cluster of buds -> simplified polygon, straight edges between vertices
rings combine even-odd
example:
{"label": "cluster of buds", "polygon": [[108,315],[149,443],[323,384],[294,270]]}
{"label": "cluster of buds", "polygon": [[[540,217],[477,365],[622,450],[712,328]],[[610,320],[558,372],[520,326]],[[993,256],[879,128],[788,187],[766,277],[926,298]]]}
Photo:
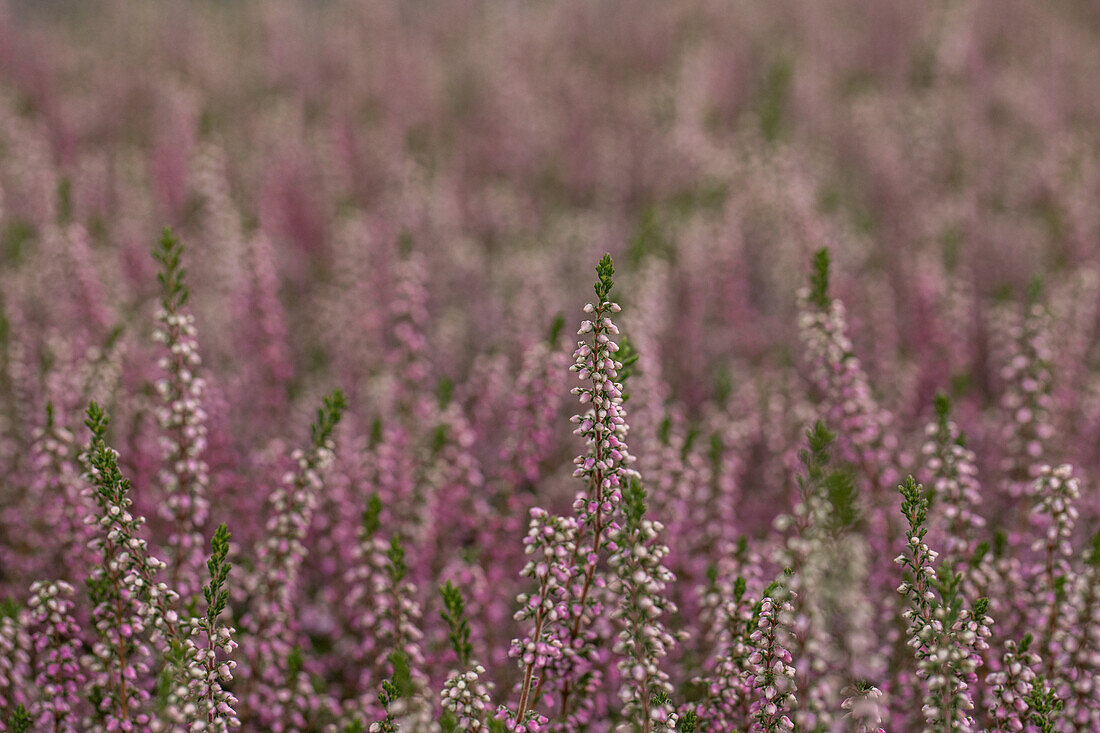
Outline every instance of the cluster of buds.
{"label": "cluster of buds", "polygon": [[[363,514],[352,565],[344,576],[346,587],[343,603],[358,641],[352,653],[359,670],[359,690],[369,690],[381,674],[394,637],[394,610],[390,601],[392,594],[384,591],[389,587],[390,545],[380,535],[379,531],[382,503],[377,495],[372,495]],[[371,716],[379,712],[370,696],[365,695],[354,704],[358,711]]]}
{"label": "cluster of buds", "polygon": [[645,491],[639,481],[631,481],[625,489],[623,527],[613,534],[617,547],[609,561],[614,573],[609,589],[618,600],[618,606],[611,615],[621,629],[613,651],[621,657],[617,665],[623,682],[620,694],[626,715],[640,723],[644,732],[653,731],[653,725],[667,720],[670,711],[650,704],[652,697],[660,693],[670,694],[672,690],[668,675],[658,666],[674,643],[673,635],[668,632],[661,618],[676,612],[676,605],[665,596],[666,586],[675,578],[663,563],[669,548],[655,540],[663,528],[660,523],[645,518]]}
{"label": "cluster of buds", "polygon": [[858,682],[845,691],[847,695],[841,704],[841,708],[847,712],[843,717],[847,729],[856,733],[886,733],[882,723],[886,713],[885,698],[884,693],[878,688],[870,684]]}
{"label": "cluster of buds", "polygon": [[575,499],[574,507],[582,526],[594,525],[596,533],[608,520],[614,507],[621,499],[622,488],[631,477],[638,477],[630,465],[633,461],[625,442],[627,430],[621,382],[616,381],[623,366],[615,357],[620,348],[613,338],[620,332],[609,315],[621,311],[619,304],[607,300],[613,285],[613,268],[610,256],[605,256],[597,266],[598,281],[595,286],[597,302],[586,305],[584,311],[591,317],[583,321],[577,335],[592,334],[590,343],[586,340],[580,341],[574,353],[575,363],[570,368],[585,385],[571,390],[587,408],[585,414],[573,416],[572,421],[579,426],[573,431],[586,439],[587,452],[575,458],[574,476],[585,479],[588,488]]}
{"label": "cluster of buds", "polygon": [[1073,548],[1070,539],[1079,514],[1076,504],[1080,497],[1080,486],[1071,466],[1063,464],[1056,467],[1041,465],[1038,477],[1032,485],[1033,506],[1032,511],[1034,522],[1041,535],[1034,539],[1031,549],[1043,558],[1042,565],[1034,570],[1040,592],[1033,594],[1037,601],[1035,621],[1040,631],[1040,653],[1046,658],[1048,676],[1054,677],[1054,665],[1059,655],[1052,647],[1052,643],[1059,634],[1059,628],[1065,624],[1064,611],[1065,588],[1072,575],[1070,564]]}
{"label": "cluster of buds", "polygon": [[1027,633],[1018,645],[1013,639],[1006,641],[1000,670],[988,674],[986,681],[990,691],[987,696],[986,705],[989,710],[994,733],[1017,733],[1026,729],[1030,719],[1029,698],[1037,679],[1036,670],[1042,662],[1039,655],[1029,649],[1032,639],[1031,635]]}
{"label": "cluster of buds", "polygon": [[755,627],[748,638],[754,649],[748,658],[748,680],[755,692],[755,698],[751,707],[751,713],[755,723],[755,729],[767,733],[775,733],[794,730],[794,724],[788,713],[796,702],[795,668],[786,638],[794,608],[787,598],[789,592],[777,583],[766,589],[760,604]]}
{"label": "cluster of buds", "polygon": [[1059,628],[1054,639],[1055,647],[1064,654],[1061,664],[1068,668],[1066,676],[1067,691],[1066,698],[1067,717],[1077,725],[1090,729],[1100,729],[1100,684],[1097,677],[1100,672],[1100,530],[1091,537],[1091,545],[1085,556],[1085,566],[1082,572],[1076,575],[1067,595],[1067,604],[1072,612],[1072,623],[1064,628]]}
{"label": "cluster of buds", "polygon": [[444,685],[442,696],[442,708],[457,717],[458,730],[469,731],[480,731],[487,728],[484,722],[486,712],[489,708],[490,700],[487,687],[480,677],[486,673],[484,667],[479,664],[475,664],[464,672],[455,672],[450,675]]}
{"label": "cluster of buds", "polygon": [[975,511],[981,500],[980,486],[977,476],[976,455],[964,446],[960,429],[949,417],[949,403],[947,397],[941,394],[935,400],[937,419],[926,427],[927,440],[922,448],[926,466],[931,475],[929,486],[936,511],[933,522],[941,517],[944,524],[943,535],[944,563],[953,570],[958,570],[961,563],[968,561],[973,554],[976,536],[985,525],[985,520]]}
{"label": "cluster of buds", "polygon": [[1004,428],[1006,454],[1003,467],[1011,479],[1008,486],[1010,494],[1017,496],[1024,494],[1030,480],[1036,478],[1037,459],[1044,454],[1046,444],[1055,432],[1051,412],[1053,406],[1050,337],[1050,315],[1041,303],[1036,302],[1031,305],[1023,319],[1009,326],[1007,334],[1011,342],[1004,355],[1006,360],[999,373],[1006,386],[1000,405],[1010,417]]}
{"label": "cluster of buds", "polygon": [[554,633],[554,626],[561,623],[566,616],[564,586],[571,576],[571,562],[577,550],[576,543],[577,523],[575,519],[550,514],[540,507],[531,508],[529,529],[524,541],[524,551],[530,558],[521,572],[523,576],[535,579],[539,589],[533,594],[522,593],[516,598],[520,606],[514,617],[517,621],[533,620],[534,627],[532,633],[523,639],[513,639],[509,655],[518,659],[524,672],[519,706],[514,716],[504,707],[501,711],[509,724],[529,726],[518,730],[530,731],[537,730],[538,720],[528,720],[528,713],[539,700],[535,685],[541,690],[546,668],[563,654],[562,643],[559,634]]}
{"label": "cluster of buds", "polygon": [[166,497],[161,507],[162,516],[172,524],[168,540],[171,563],[171,585],[186,599],[199,591],[203,541],[202,530],[209,512],[208,487],[208,467],[204,459],[207,441],[206,414],[202,406],[205,382],[197,373],[201,366],[193,315],[185,308],[189,292],[182,283],[184,271],[181,264],[182,245],[166,228],[154,253],[162,268],[159,276],[162,287],[161,305],[156,314],[157,327],[153,336],[155,341],[164,344],[167,353],[159,359],[158,366],[165,375],[154,384],[162,403],[156,411],[162,434],[160,439],[164,465],[159,477]]}
{"label": "cluster of buds", "polygon": [[29,650],[30,642],[25,625],[19,613],[12,615],[0,615],[0,711],[8,711],[27,703],[26,694],[22,681],[31,678]]}
{"label": "cluster of buds", "polygon": [[76,714],[86,679],[80,660],[80,630],[73,616],[73,586],[63,581],[49,582],[37,581],[31,585],[27,624],[31,637],[35,660],[34,677],[41,698],[31,707],[31,715],[38,727],[61,733],[74,733],[79,730]]}

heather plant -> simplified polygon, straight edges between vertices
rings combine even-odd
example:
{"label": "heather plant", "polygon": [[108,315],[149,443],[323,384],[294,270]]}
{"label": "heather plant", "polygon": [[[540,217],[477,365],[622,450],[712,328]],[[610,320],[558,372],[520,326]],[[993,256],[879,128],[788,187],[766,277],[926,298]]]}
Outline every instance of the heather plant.
{"label": "heather plant", "polygon": [[915,4],[793,3],[564,0],[550,3],[281,1],[62,4],[0,0],[0,731],[608,732],[687,731],[1091,731],[1099,728],[1100,522],[1100,260],[1100,110],[1091,86],[1100,72],[1100,25],[1091,4],[988,0]]}

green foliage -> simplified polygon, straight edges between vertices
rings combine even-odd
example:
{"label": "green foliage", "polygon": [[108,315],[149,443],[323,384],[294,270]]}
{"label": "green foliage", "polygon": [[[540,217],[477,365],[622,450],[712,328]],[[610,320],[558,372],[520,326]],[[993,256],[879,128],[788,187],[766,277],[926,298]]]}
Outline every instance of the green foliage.
{"label": "green foliage", "polygon": [[8,721],[8,729],[13,733],[26,733],[32,729],[32,721],[31,717],[22,704],[18,704],[14,709]]}
{"label": "green foliage", "polygon": [[597,276],[597,280],[594,287],[598,305],[608,301],[608,297],[614,285],[613,280],[614,269],[612,259],[610,254],[605,254],[596,267]]}
{"label": "green foliage", "polygon": [[21,607],[19,603],[15,598],[5,597],[0,599],[0,618],[16,618]]}
{"label": "green foliage", "polygon": [[566,321],[564,315],[560,313],[555,316],[547,333],[547,342],[552,345],[556,345],[558,342],[563,331]]}
{"label": "green foliage", "polygon": [[668,446],[671,432],[671,417],[666,415],[659,424],[657,434],[658,432],[658,438],[663,446]]}
{"label": "green foliage", "polygon": [[442,409],[446,407],[451,401],[453,396],[454,386],[453,380],[444,374],[439,380],[437,388],[437,394],[438,406]]}
{"label": "green foliage", "polygon": [[780,57],[771,64],[764,79],[760,110],[761,131],[766,141],[775,142],[782,133],[793,71],[793,64],[787,57]]}
{"label": "green foliage", "polygon": [[1038,677],[1033,683],[1031,689],[1025,697],[1030,709],[1029,713],[1031,723],[1042,733],[1055,733],[1058,729],[1063,702],[1043,677]]}
{"label": "green foliage", "polygon": [[910,529],[914,536],[923,536],[924,532],[922,528],[927,516],[928,502],[921,485],[910,475],[906,479],[905,483],[899,487],[903,499],[902,506],[902,511],[909,521]]}
{"label": "green foliage", "polygon": [[619,345],[620,347],[618,352],[616,352],[615,359],[621,363],[622,367],[618,372],[618,381],[623,385],[622,396],[624,403],[629,399],[629,394],[625,388],[628,379],[633,375],[635,365],[639,358],[639,354],[634,348],[629,338],[623,337]]}
{"label": "green foliage", "polygon": [[1086,554],[1086,562],[1093,567],[1100,568],[1100,529],[1090,538],[1089,548]]}
{"label": "green foliage", "polygon": [[810,299],[813,304],[822,309],[828,308],[830,301],[829,291],[830,265],[830,253],[828,248],[821,248],[814,254],[813,267],[810,278]]}
{"label": "green foliage", "polygon": [[646,491],[641,482],[632,478],[622,492],[622,508],[625,519],[625,526],[629,528],[638,527],[646,511]]}
{"label": "green foliage", "polygon": [[830,529],[839,530],[853,525],[859,517],[858,501],[858,490],[851,474],[844,471],[833,471],[824,479],[825,494],[830,506]]}
{"label": "green foliage", "polygon": [[109,419],[96,402],[92,401],[87,410],[85,423],[91,432],[93,437],[88,459],[93,471],[95,485],[97,493],[106,503],[120,504],[130,489],[130,481],[124,478],[118,466],[117,453],[106,445],[105,438]]}
{"label": "green foliage", "polygon": [[304,665],[304,661],[301,647],[296,645],[288,653],[286,665],[287,672],[286,679],[288,686],[293,685]]}
{"label": "green foliage", "polygon": [[381,731],[396,731],[397,727],[392,716],[389,712],[389,708],[396,700],[410,696],[414,689],[411,677],[411,672],[407,658],[403,653],[395,651],[388,656],[393,672],[391,678],[382,682],[382,689],[378,697],[380,705],[387,710],[386,720],[382,724]]}
{"label": "green foliage", "polygon": [[942,391],[938,391],[934,398],[934,407],[940,427],[945,430],[949,416],[950,410],[950,400],[947,394]]}
{"label": "green foliage", "polygon": [[710,434],[708,449],[708,458],[712,469],[712,473],[717,476],[721,467],[722,458],[725,448],[724,440],[720,432],[716,431]]}
{"label": "green foliage", "polygon": [[207,605],[207,622],[212,630],[218,616],[225,608],[228,598],[228,591],[225,586],[232,565],[226,560],[229,549],[229,542],[231,535],[226,524],[222,523],[216,530],[212,539],[212,553],[207,562],[207,566],[210,577],[209,583],[202,589]]}
{"label": "green foliage", "polygon": [[8,216],[6,224],[0,233],[0,263],[15,264],[22,260],[24,253],[29,249],[25,246],[37,236],[37,230],[30,222]]}
{"label": "green foliage", "polygon": [[696,731],[698,723],[698,717],[695,711],[687,711],[682,715],[677,723],[676,730],[682,733],[693,733]]}
{"label": "green foliage", "polygon": [[973,554],[969,561],[970,568],[977,568],[985,557],[990,551],[990,543],[987,541],[982,541],[977,545]]}
{"label": "green foliage", "polygon": [[670,259],[674,252],[674,246],[670,239],[665,233],[657,207],[648,205],[642,212],[636,228],[627,245],[627,256],[630,264],[637,266],[650,257]]}
{"label": "green foliage", "polygon": [[363,721],[357,717],[352,720],[347,722],[346,722],[340,730],[340,733],[366,733],[367,728]]}
{"label": "green foliage", "polygon": [[70,178],[66,176],[62,176],[58,182],[56,190],[57,200],[57,213],[58,221],[62,223],[66,223],[72,220],[73,205],[72,200],[72,186]]}
{"label": "green foliage", "polygon": [[1029,282],[1026,293],[1026,303],[1033,304],[1037,303],[1042,296],[1044,285],[1042,275],[1037,275]]}
{"label": "green foliage", "polygon": [[469,640],[470,636],[470,629],[465,614],[465,604],[460,590],[448,580],[440,589],[444,604],[444,609],[440,614],[442,619],[448,626],[450,643],[455,652],[461,668],[469,667],[472,654],[472,646]]}
{"label": "green foliage", "polygon": [[390,547],[387,553],[388,563],[386,569],[392,583],[394,587],[406,577],[407,571],[407,565],[405,559],[405,551],[399,537],[395,536],[391,538]]}
{"label": "green foliage", "polygon": [[190,293],[184,283],[186,272],[181,263],[183,249],[182,245],[174,235],[169,227],[165,227],[156,247],[153,251],[153,256],[161,264],[161,271],[157,273],[162,290],[161,299],[162,305],[167,312],[173,313],[185,305]]}
{"label": "green foliage", "polygon": [[343,391],[337,389],[323,399],[322,407],[318,409],[316,421],[311,425],[311,432],[312,442],[315,448],[320,448],[327,442],[336,426],[339,422],[347,405]]}
{"label": "green foliage", "polygon": [[432,432],[429,448],[432,456],[436,456],[442,448],[446,446],[449,433],[447,424],[438,424]]}
{"label": "green foliage", "polygon": [[823,421],[819,420],[806,433],[808,448],[801,451],[799,457],[805,467],[805,476],[798,476],[800,489],[806,498],[819,491],[828,505],[827,530],[840,531],[851,526],[859,519],[858,494],[856,485],[850,472],[840,468],[830,469],[831,447],[836,435],[828,430]]}
{"label": "green foliage", "polygon": [[367,506],[362,515],[362,526],[363,530],[367,536],[372,536],[377,532],[380,522],[380,516],[382,509],[382,503],[378,494],[374,493],[368,499]]}
{"label": "green foliage", "polygon": [[87,408],[85,424],[92,433],[92,443],[94,449],[95,443],[105,441],[107,428],[109,423],[109,418],[98,404],[93,399]]}
{"label": "green foliage", "polygon": [[[963,602],[963,597],[961,591],[962,575],[954,572],[945,564],[941,564],[936,568],[937,573],[935,582],[935,586],[940,596],[944,616],[942,623],[945,628],[950,628],[959,616]],[[981,616],[977,616],[978,605],[985,599],[979,599],[974,608],[975,615],[979,618],[984,615],[988,607],[988,601],[985,602]]]}

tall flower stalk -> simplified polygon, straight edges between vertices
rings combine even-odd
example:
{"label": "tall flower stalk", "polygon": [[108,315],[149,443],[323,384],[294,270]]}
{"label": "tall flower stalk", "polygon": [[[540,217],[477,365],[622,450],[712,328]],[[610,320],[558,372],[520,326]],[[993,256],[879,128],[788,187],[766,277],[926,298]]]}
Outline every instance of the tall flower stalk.
{"label": "tall flower stalk", "polygon": [[157,327],[153,338],[163,345],[165,354],[157,361],[163,375],[154,385],[162,403],[157,408],[158,421],[163,432],[161,439],[164,466],[159,475],[165,499],[160,511],[171,527],[168,537],[170,584],[186,600],[199,591],[202,563],[203,528],[209,512],[208,485],[208,467],[204,457],[207,441],[206,415],[202,403],[205,381],[197,374],[203,365],[198,348],[194,318],[187,307],[189,291],[184,282],[186,272],[182,264],[183,246],[166,227],[153,254],[161,267],[158,277],[161,287],[160,307],[156,313]]}

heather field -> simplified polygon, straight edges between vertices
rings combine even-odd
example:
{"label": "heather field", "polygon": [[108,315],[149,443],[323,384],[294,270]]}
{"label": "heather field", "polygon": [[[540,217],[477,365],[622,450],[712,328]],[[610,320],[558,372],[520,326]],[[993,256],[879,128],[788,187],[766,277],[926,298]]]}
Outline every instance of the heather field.
{"label": "heather field", "polygon": [[733,0],[0,0],[0,732],[565,733],[1100,732],[1100,4],[1094,0],[767,1]]}

